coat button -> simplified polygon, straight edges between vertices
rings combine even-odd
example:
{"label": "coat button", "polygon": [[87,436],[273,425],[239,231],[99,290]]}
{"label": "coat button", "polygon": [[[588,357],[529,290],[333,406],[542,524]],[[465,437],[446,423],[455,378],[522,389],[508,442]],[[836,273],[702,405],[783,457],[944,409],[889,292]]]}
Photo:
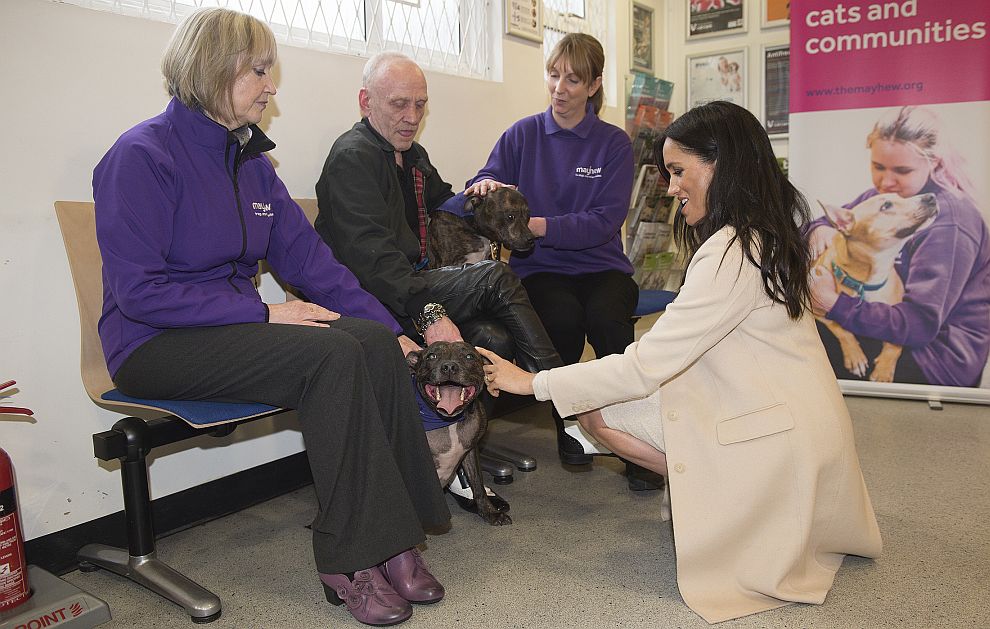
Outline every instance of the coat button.
{"label": "coat button", "polygon": [[677,411],[671,410],[673,411],[669,411],[667,415],[669,420],[673,421],[677,421],[679,418]]}
{"label": "coat button", "polygon": [[683,473],[685,470],[685,465],[681,463],[677,463],[674,467],[674,471],[678,473]]}

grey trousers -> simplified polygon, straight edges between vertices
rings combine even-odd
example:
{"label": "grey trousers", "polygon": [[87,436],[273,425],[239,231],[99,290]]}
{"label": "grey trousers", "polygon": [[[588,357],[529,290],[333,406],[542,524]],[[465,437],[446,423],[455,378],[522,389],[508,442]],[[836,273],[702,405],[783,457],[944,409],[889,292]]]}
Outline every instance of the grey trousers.
{"label": "grey trousers", "polygon": [[328,328],[258,323],[168,330],[141,345],[123,364],[113,379],[120,390],[131,396],[158,399],[207,399],[256,402],[297,409],[318,502],[318,512],[313,523],[313,544],[317,569],[324,573],[350,572],[368,568],[425,540],[424,528],[444,527],[450,517],[434,467],[412,389],[408,367],[393,333],[377,322],[344,317]]}

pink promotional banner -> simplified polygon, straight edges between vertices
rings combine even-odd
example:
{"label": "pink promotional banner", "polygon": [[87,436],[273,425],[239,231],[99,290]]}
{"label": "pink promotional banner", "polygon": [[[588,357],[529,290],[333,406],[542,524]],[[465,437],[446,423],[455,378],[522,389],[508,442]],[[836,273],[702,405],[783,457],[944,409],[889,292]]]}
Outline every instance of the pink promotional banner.
{"label": "pink promotional banner", "polygon": [[811,290],[826,309],[818,314],[819,331],[840,384],[846,393],[990,403],[990,90],[990,0],[936,0],[870,1],[804,0],[791,5],[790,128],[790,177],[811,203],[814,220],[804,227],[816,255]]}
{"label": "pink promotional banner", "polygon": [[983,101],[990,101],[990,34],[988,30],[989,0],[908,0],[887,2],[854,0],[802,0],[791,5],[791,113],[801,112],[902,105]]}

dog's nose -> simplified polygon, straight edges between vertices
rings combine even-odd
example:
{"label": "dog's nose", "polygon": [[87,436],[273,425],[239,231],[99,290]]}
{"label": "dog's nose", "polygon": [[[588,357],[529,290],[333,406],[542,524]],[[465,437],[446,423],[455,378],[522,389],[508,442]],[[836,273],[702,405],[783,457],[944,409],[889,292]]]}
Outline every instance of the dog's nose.
{"label": "dog's nose", "polygon": [[445,374],[455,373],[459,371],[459,367],[456,361],[447,361],[441,364],[441,372]]}

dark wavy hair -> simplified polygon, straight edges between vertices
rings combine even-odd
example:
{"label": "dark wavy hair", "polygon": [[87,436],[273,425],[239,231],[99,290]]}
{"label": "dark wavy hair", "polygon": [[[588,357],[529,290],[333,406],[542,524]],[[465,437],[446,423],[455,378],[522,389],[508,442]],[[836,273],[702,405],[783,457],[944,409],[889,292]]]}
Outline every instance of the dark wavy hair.
{"label": "dark wavy hair", "polygon": [[728,102],[714,101],[694,108],[673,121],[654,145],[655,158],[662,174],[669,181],[670,175],[664,165],[661,149],[667,140],[674,142],[683,150],[714,166],[713,176],[706,197],[707,214],[693,226],[687,225],[681,212],[675,216],[674,233],[680,247],[691,257],[706,240],[725,226],[732,227],[747,259],[760,269],[765,292],[772,300],[785,306],[791,319],[798,319],[810,301],[808,275],[811,263],[809,247],[798,226],[811,220],[808,202],[781,171],[768,137],[760,122],[746,109]]}

